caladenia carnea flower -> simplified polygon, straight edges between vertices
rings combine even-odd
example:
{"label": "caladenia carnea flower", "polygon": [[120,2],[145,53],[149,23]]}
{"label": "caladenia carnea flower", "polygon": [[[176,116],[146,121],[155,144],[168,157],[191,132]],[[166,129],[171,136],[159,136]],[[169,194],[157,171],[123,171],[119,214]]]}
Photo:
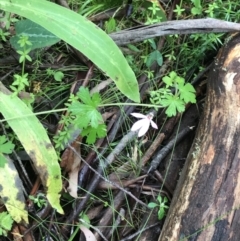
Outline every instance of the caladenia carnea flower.
{"label": "caladenia carnea flower", "polygon": [[137,118],[141,118],[142,119],[134,123],[131,129],[131,131],[135,131],[139,130],[138,133],[138,137],[139,137],[143,136],[148,130],[150,125],[150,123],[153,128],[158,129],[158,128],[157,124],[153,121],[152,120],[152,119],[154,115],[151,113],[147,114],[149,115],[145,115],[138,113],[131,113],[131,115]]}

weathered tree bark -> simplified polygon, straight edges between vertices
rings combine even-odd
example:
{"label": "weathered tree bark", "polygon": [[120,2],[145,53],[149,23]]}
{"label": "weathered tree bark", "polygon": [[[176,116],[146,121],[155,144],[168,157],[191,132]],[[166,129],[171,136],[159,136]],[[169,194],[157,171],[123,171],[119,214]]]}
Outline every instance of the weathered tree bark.
{"label": "weathered tree bark", "polygon": [[178,184],[162,231],[158,241],[176,241],[180,240],[197,241],[240,241],[240,154],[239,150],[240,140],[240,35],[237,35],[222,48],[216,59],[208,80],[208,88],[204,112],[197,131],[196,137],[188,156]]}

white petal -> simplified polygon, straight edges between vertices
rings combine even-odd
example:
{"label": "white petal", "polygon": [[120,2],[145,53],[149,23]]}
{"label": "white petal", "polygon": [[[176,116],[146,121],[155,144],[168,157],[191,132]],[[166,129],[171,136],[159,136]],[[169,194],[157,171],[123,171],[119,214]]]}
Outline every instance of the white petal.
{"label": "white petal", "polygon": [[131,126],[131,131],[135,131],[138,130],[147,123],[150,121],[146,119],[142,119],[140,120],[139,120],[133,124],[132,128]]}
{"label": "white petal", "polygon": [[151,119],[150,123],[151,121],[151,126],[156,129],[158,129],[158,128],[157,124],[153,121]]}
{"label": "white petal", "polygon": [[138,133],[138,137],[140,137],[144,135],[148,130],[150,125],[150,121],[146,122],[145,123],[139,131]]}
{"label": "white petal", "polygon": [[143,118],[141,119],[146,118],[147,118],[147,116],[140,113],[131,113],[131,115],[137,118]]}

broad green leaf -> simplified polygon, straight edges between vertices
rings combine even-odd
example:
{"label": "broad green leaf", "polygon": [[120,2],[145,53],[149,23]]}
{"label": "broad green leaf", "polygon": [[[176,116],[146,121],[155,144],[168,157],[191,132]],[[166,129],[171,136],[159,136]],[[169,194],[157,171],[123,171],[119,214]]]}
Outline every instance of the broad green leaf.
{"label": "broad green leaf", "polygon": [[0,168],[0,184],[1,182],[0,194],[1,198],[7,209],[12,218],[17,222],[26,221],[24,222],[28,223],[28,213],[26,209],[25,200],[23,193],[23,188],[21,180],[18,175],[18,173],[11,159],[7,156],[4,157],[7,159],[7,162],[3,168]]}
{"label": "broad green leaf", "polygon": [[11,45],[17,50],[21,49],[21,48],[18,42],[20,38],[20,36],[27,36],[32,45],[31,46],[31,50],[48,46],[50,46],[60,41],[60,39],[50,32],[38,24],[35,23],[28,19],[24,20],[22,20],[15,23],[15,25],[16,35],[11,38],[10,41]]}
{"label": "broad green leaf", "polygon": [[4,118],[8,120],[8,123],[18,137],[23,146],[28,154],[30,156],[41,179],[42,183],[47,190],[47,197],[52,207],[56,209],[60,213],[64,213],[59,203],[60,192],[62,189],[61,173],[57,155],[47,135],[46,131],[41,124],[37,118],[27,106],[17,97],[12,95],[11,92],[6,89],[4,85],[0,82],[0,111],[4,117]]}
{"label": "broad green leaf", "polygon": [[132,70],[120,50],[114,42],[107,34],[94,24],[78,14],[70,10],[47,1],[43,0],[0,0],[0,9],[18,14],[25,17],[42,26],[55,35],[68,43],[80,51],[86,56],[114,81],[118,89],[131,100],[138,102],[140,101],[140,97],[137,80]]}

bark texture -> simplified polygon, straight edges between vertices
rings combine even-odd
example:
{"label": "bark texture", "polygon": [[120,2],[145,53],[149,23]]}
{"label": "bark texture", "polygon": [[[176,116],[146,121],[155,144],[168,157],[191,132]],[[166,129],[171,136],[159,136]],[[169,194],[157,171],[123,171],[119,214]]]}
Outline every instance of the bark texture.
{"label": "bark texture", "polygon": [[162,231],[158,241],[176,241],[180,240],[197,241],[240,241],[240,235],[240,154],[239,150],[240,138],[240,35],[235,35],[221,50],[216,58],[208,79],[208,88],[203,115],[198,128],[195,140],[190,151],[184,167],[178,184]]}

